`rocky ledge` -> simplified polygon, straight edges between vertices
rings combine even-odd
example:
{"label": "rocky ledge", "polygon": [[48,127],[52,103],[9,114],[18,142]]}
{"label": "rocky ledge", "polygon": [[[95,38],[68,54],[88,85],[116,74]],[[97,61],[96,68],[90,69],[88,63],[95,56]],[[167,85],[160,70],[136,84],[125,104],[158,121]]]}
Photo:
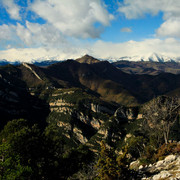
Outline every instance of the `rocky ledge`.
{"label": "rocky ledge", "polygon": [[139,169],[140,174],[143,174],[144,178],[143,176],[142,180],[179,180],[180,178],[180,155],[169,155],[163,160],[157,162],[153,164],[148,165],[150,166],[144,167],[140,166]]}

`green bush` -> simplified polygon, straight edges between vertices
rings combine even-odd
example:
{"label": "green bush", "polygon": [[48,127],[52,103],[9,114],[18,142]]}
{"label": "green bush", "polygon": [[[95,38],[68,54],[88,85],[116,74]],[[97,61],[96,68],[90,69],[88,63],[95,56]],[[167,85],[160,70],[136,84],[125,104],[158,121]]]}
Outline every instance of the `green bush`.
{"label": "green bush", "polygon": [[180,153],[179,149],[180,151],[180,145],[179,145],[176,143],[169,143],[167,144],[163,144],[158,150],[157,154],[155,155],[155,159],[157,160],[161,160],[165,158],[167,155],[171,154]]}

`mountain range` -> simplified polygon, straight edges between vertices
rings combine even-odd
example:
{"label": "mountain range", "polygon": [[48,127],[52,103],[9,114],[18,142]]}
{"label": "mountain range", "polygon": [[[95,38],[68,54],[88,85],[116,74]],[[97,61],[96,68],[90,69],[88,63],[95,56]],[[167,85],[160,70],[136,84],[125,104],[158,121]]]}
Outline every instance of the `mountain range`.
{"label": "mountain range", "polygon": [[[97,152],[102,139],[106,139],[110,145],[117,142],[129,133],[127,126],[134,127],[142,115],[140,111],[141,107],[147,102],[160,95],[172,96],[176,96],[180,97],[180,74],[176,74],[168,73],[162,70],[152,75],[144,73],[133,73],[124,67],[130,62],[122,61],[126,64],[112,63],[106,61],[102,61],[87,55],[75,60],[68,60],[51,64],[47,66],[38,66],[34,64],[23,63],[18,65],[9,65],[0,66],[0,100],[1,128],[9,121],[13,119],[26,118],[31,125],[38,124],[42,129],[48,125],[57,127],[59,133],[60,131],[67,141],[77,145],[81,144],[85,144],[89,146],[91,150]],[[135,69],[143,69],[147,64],[140,62],[141,64],[134,63]],[[164,68],[169,63],[163,63]],[[157,66],[155,62],[154,68]],[[123,66],[123,72],[121,69]]]}
{"label": "mountain range", "polygon": [[[101,131],[102,121],[106,121],[112,116],[119,114],[120,118],[128,117],[132,118],[137,117],[136,109],[152,99],[160,95],[175,96],[180,96],[180,74],[174,74],[163,71],[156,70],[140,72],[140,71],[153,62],[144,63],[146,62],[134,63],[131,68],[129,62],[125,61],[116,63],[111,63],[107,61],[102,61],[87,55],[76,60],[70,60],[59,62],[44,66],[38,66],[34,64],[23,63],[18,65],[7,64],[9,65],[0,66],[0,111],[2,119],[1,122],[3,128],[6,122],[13,119],[24,118],[31,124],[37,123],[42,127],[46,126],[45,122],[58,124],[58,126],[67,129],[65,136],[70,138],[73,133],[81,143],[88,142],[95,135],[97,131]],[[168,67],[168,63],[164,63],[158,66],[154,62],[153,66],[163,69],[162,67]],[[131,72],[134,65],[134,73]],[[148,72],[156,72],[152,75]],[[176,67],[175,63],[171,70]],[[73,123],[70,123],[73,116]],[[105,137],[107,133],[103,131]]]}
{"label": "mountain range", "polygon": [[[146,62],[180,62],[180,57],[171,57],[155,53],[151,53],[153,54],[142,55],[126,56],[125,56],[117,58],[112,57],[104,58],[106,59],[101,59],[102,61],[106,60],[110,62],[128,61],[133,62],[145,61]],[[41,60],[32,60],[29,62],[26,61],[26,60],[22,61],[25,62],[27,63],[34,64],[40,66],[45,66],[58,62],[66,60],[67,59],[54,59],[54,57],[49,59],[48,60],[45,56],[43,61],[41,57]],[[23,62],[17,60],[13,61],[9,61],[5,59],[1,59],[0,61],[0,65],[12,64],[15,65],[21,64]],[[88,58],[86,56],[90,57],[92,56],[87,55],[83,56],[86,57],[86,61]],[[78,61],[78,59],[81,60],[83,58],[79,58],[76,60]],[[97,58],[96,60],[98,60]]]}
{"label": "mountain range", "polygon": [[127,61],[135,61],[135,62],[139,61],[143,61],[158,62],[179,62],[179,58],[177,57],[171,57],[163,55],[157,53],[153,53],[151,54],[143,55],[127,56],[121,57],[117,59],[118,58],[109,58],[111,62],[124,61],[124,60]]}
{"label": "mountain range", "polygon": [[[11,157],[14,151],[22,162],[33,168],[34,172],[36,178],[23,178],[26,179],[69,179],[95,179],[87,175],[82,176],[81,170],[85,167],[84,160],[88,159],[86,172],[92,176],[93,172],[95,178],[97,175],[96,170],[91,170],[91,162],[93,167],[104,152],[107,157],[107,162],[117,162],[113,160],[116,153],[121,158],[120,162],[124,162],[123,158],[128,159],[127,164],[121,167],[129,167],[130,162],[135,165],[132,161],[137,160],[136,171],[132,170],[128,171],[123,168],[122,172],[126,172],[123,179],[139,179],[157,174],[162,175],[154,167],[159,168],[159,161],[155,165],[153,158],[160,154],[159,157],[163,157],[160,152],[166,153],[166,149],[154,150],[148,150],[149,146],[158,149],[153,144],[159,144],[159,142],[151,141],[160,137],[163,144],[163,133],[159,133],[161,129],[154,129],[155,126],[160,127],[154,122],[153,129],[149,131],[147,125],[152,123],[145,124],[144,108],[154,100],[160,99],[161,104],[171,97],[177,100],[176,96],[180,97],[180,82],[179,63],[175,62],[136,62],[122,61],[111,63],[108,61],[101,61],[88,55],[86,55],[75,60],[70,59],[65,61],[57,62],[39,62],[39,64],[22,63],[14,65],[8,64],[0,66],[0,108],[1,122],[0,129],[1,147],[4,148],[2,152],[8,154],[8,160],[5,156],[4,167],[14,158]],[[174,124],[170,132],[171,141],[180,141],[180,125],[178,119]],[[146,174],[147,167],[140,170],[140,162],[144,162],[137,159],[142,157],[152,163],[151,168]],[[173,174],[177,172],[178,163],[173,170],[171,165],[169,172]],[[173,153],[179,151],[179,145],[169,144],[174,148]],[[6,147],[14,147],[12,151],[7,151]],[[152,110],[153,117],[159,115]],[[159,110],[163,112],[165,106],[158,105],[163,110]],[[114,156],[111,156],[111,148]],[[168,118],[172,116],[167,113]],[[178,162],[173,159],[174,164]],[[168,110],[175,106],[171,106]],[[9,139],[13,141],[5,141]],[[163,146],[168,148],[171,146]]]}
{"label": "mountain range", "polygon": [[[143,73],[131,73],[125,72],[126,71],[130,71],[130,66],[125,71],[125,63],[129,64],[123,60],[123,64],[116,63],[112,64],[107,61],[100,61],[87,55],[77,60],[69,60],[61,62],[56,63],[48,66],[41,67],[31,64],[24,63],[16,66],[10,65],[0,67],[0,70],[8,75],[12,79],[16,79],[22,83],[26,84],[26,88],[45,88],[49,87],[62,88],[69,88],[74,87],[83,88],[83,89],[87,88],[96,93],[103,99],[107,101],[111,101],[125,105],[136,105],[144,103],[156,96],[164,94],[169,94],[173,93],[178,92],[177,89],[180,88],[180,74],[176,73],[177,74],[167,73],[161,69],[167,64],[161,65],[159,69],[148,68],[150,67],[145,68]],[[142,61],[140,65],[135,66],[133,63],[134,68],[138,69],[141,65],[141,70],[143,69],[142,65],[143,63]],[[171,71],[177,68],[176,64],[171,67]],[[148,75],[148,69],[150,72]],[[121,67],[124,71],[121,70]],[[155,66],[157,66],[155,62]]]}

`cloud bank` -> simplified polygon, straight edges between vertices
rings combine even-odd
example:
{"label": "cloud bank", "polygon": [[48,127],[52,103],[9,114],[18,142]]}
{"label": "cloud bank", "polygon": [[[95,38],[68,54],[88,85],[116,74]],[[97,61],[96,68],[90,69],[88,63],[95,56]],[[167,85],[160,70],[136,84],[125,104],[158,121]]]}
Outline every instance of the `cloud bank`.
{"label": "cloud bank", "polygon": [[21,20],[20,13],[19,14],[20,10],[20,7],[12,0],[2,0],[2,2],[1,2],[3,6],[4,6],[6,10],[9,14],[11,18],[11,19],[20,20]]}
{"label": "cloud bank", "polygon": [[[36,0],[31,4],[30,9],[44,19],[53,26],[55,27],[62,33],[69,36],[84,38],[98,38],[102,31],[103,30],[103,26],[106,26],[110,25],[110,21],[113,19],[113,15],[109,14],[107,10],[104,7],[101,1],[99,0],[60,0],[62,1],[56,0]],[[104,25],[96,28],[95,23],[100,23],[98,24]]]}
{"label": "cloud bank", "polygon": [[12,49],[1,51],[0,55],[0,59],[4,58],[12,61],[16,60],[30,62],[34,60],[58,60],[71,59],[75,59],[84,55],[88,54],[98,58],[105,59],[117,59],[124,56],[132,56],[145,57],[150,56],[154,53],[157,52],[161,55],[170,57],[175,59],[180,57],[180,41],[173,38],[169,38],[164,40],[156,39],[148,39],[139,42],[135,41],[130,41],[122,43],[117,43],[105,42],[100,40],[92,44],[86,44],[86,46],[83,44],[79,44],[79,46],[72,46],[60,48],[42,48],[44,47],[38,48],[30,48]]}
{"label": "cloud bank", "polygon": [[151,0],[147,2],[148,1],[142,0],[133,0],[135,1],[129,0],[124,0],[123,3],[121,3],[120,2],[118,11],[124,14],[126,18],[131,19],[137,19],[146,16],[146,14],[150,14],[154,16],[161,12],[163,13],[163,16],[164,22],[156,31],[156,35],[160,37],[180,37],[180,1],[178,0]]}
{"label": "cloud bank", "polygon": [[[18,1],[12,0],[1,0],[1,4],[9,15],[10,18],[15,21],[14,23],[4,24],[0,24],[0,59],[6,59],[12,61],[16,60],[25,61],[54,59],[59,60],[79,57],[85,54],[89,54],[99,58],[108,59],[115,58],[119,58],[123,56],[149,55],[155,52],[164,55],[172,57],[180,57],[179,48],[180,50],[180,42],[178,39],[180,36],[180,0],[153,0],[149,1],[141,0],[125,0],[119,4],[118,12],[123,15],[128,19],[136,19],[146,17],[147,13],[153,16],[159,15],[160,11],[163,15],[163,23],[155,31],[154,39],[146,39],[139,41],[135,41],[131,40],[123,43],[106,42],[101,39],[101,35],[104,29],[109,26],[110,28],[112,20],[116,21],[121,20],[111,14],[102,0],[35,0],[31,1],[27,0],[27,7],[22,7],[16,3]],[[132,29],[125,25],[126,26],[120,29],[121,32],[132,32]],[[31,19],[27,17],[28,12],[32,15]],[[92,41],[88,41],[91,39],[95,39]],[[43,21],[38,21],[39,18]],[[25,13],[22,13],[22,9]]]}
{"label": "cloud bank", "polygon": [[[14,24],[6,25],[7,24],[0,25],[0,41],[6,39],[11,40],[9,39],[16,40],[18,45],[21,44],[20,47],[24,45],[25,47],[28,46],[32,47],[35,46],[57,46],[57,44],[63,44],[65,39],[69,37],[74,38],[98,38],[103,31],[104,27],[110,25],[110,21],[114,18],[106,9],[101,0],[60,0],[35,0],[28,5],[27,11],[32,11],[38,16],[46,21],[44,24],[37,23],[33,23],[26,20],[24,25],[18,21],[14,26]],[[12,19],[21,20],[20,12],[20,7],[12,0],[3,0],[2,3],[6,10],[9,14]]]}

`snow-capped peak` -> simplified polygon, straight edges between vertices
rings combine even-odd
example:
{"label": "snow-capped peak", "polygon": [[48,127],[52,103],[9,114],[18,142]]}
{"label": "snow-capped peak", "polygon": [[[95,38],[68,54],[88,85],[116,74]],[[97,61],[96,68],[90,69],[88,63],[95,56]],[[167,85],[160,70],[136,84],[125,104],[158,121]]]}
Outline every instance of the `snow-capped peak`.
{"label": "snow-capped peak", "polygon": [[165,56],[166,55],[161,55],[156,53],[152,53],[152,54],[141,56],[142,55],[127,56],[121,57],[117,59],[118,58],[109,58],[111,62],[122,61],[120,60],[129,61],[144,61],[159,62],[169,62],[173,61],[178,62],[179,60],[178,58]]}

